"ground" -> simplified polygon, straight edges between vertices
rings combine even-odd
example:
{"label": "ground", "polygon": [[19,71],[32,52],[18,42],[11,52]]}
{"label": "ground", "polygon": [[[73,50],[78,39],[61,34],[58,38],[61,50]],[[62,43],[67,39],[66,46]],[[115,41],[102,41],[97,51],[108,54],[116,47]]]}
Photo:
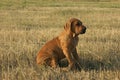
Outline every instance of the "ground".
{"label": "ground", "polygon": [[[0,80],[120,80],[120,1],[118,0],[90,0],[92,1],[86,0],[70,0],[72,1],[66,0],[67,1],[61,0],[53,0],[55,1],[49,0],[43,0],[45,1],[39,0],[1,0],[0,5]],[[71,71],[66,72],[61,70],[60,68],[53,69],[49,67],[42,66],[36,65],[35,59],[38,52],[43,45],[48,41],[60,34],[60,32],[65,28],[63,28],[65,24],[68,19],[72,18],[73,17],[80,19],[87,28],[86,34],[82,35],[79,36],[80,40],[77,49],[81,60],[82,70],[80,71],[75,72]]]}

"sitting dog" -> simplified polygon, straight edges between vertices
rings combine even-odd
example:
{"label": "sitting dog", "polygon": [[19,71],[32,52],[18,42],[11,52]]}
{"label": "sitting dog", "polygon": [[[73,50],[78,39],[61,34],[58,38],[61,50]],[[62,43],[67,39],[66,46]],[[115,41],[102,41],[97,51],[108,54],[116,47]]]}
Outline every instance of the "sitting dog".
{"label": "sitting dog", "polygon": [[66,58],[69,64],[69,66],[68,64],[69,69],[73,70],[79,67],[80,69],[80,64],[79,57],[77,53],[76,47],[78,43],[79,38],[78,37],[79,34],[84,34],[86,32],[86,28],[79,19],[73,18],[72,18],[65,24],[64,29],[64,31],[59,35],[53,39],[49,41],[42,47],[37,56],[36,60],[37,64],[42,64],[50,66],[55,68],[55,67],[59,66],[59,62],[63,59]]}

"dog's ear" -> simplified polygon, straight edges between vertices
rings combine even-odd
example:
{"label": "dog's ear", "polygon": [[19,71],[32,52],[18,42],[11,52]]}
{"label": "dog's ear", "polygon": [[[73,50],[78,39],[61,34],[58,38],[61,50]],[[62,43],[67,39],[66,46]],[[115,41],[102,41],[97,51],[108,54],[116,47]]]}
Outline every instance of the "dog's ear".
{"label": "dog's ear", "polygon": [[69,33],[72,33],[70,32],[75,33],[74,29],[74,25],[73,25],[75,21],[77,21],[79,20],[75,18],[71,18],[71,19],[67,21],[64,27],[65,31]]}
{"label": "dog's ear", "polygon": [[67,21],[64,27],[64,29],[68,32],[72,31],[71,30],[71,25],[72,27],[71,22],[70,20],[68,21]]}

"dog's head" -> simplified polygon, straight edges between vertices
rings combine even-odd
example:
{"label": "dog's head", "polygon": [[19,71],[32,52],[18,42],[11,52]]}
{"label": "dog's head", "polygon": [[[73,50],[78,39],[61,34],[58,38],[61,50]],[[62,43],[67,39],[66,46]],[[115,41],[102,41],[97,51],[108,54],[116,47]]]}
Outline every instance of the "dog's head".
{"label": "dog's head", "polygon": [[66,24],[64,27],[65,30],[70,33],[74,33],[75,35],[84,34],[86,32],[86,28],[79,19],[73,18],[71,18]]}

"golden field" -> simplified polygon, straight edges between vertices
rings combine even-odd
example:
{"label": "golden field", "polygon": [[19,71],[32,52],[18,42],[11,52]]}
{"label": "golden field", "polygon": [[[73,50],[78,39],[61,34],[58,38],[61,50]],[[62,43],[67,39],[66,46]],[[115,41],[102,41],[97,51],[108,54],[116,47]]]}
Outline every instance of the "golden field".
{"label": "golden field", "polygon": [[[70,0],[72,1],[66,0],[67,1],[61,0],[53,0],[55,1],[49,0],[17,0],[1,0],[0,3],[0,80],[120,80],[120,1],[118,0],[90,0],[92,1],[86,0]],[[82,35],[79,36],[80,40],[77,49],[81,60],[82,70],[77,72],[70,71],[66,72],[60,70],[60,68],[53,69],[49,67],[40,66],[36,65],[35,59],[38,52],[43,45],[48,41],[60,34],[61,30],[62,31],[66,21],[73,17],[80,19],[83,23],[83,24],[87,26],[87,30],[86,34]]]}

